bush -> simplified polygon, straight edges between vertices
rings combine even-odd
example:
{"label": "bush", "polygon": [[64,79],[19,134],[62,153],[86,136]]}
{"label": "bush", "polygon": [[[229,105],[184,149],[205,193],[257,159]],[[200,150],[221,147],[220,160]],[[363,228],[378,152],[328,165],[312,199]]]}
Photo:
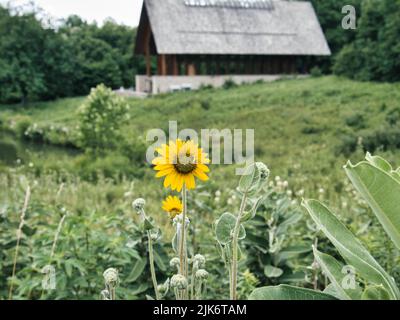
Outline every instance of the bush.
{"label": "bush", "polygon": [[110,89],[103,85],[99,85],[94,89],[92,89],[91,93],[81,108],[80,117],[80,143],[84,149],[95,154],[103,153],[105,150],[115,148],[121,138],[119,130],[125,121],[129,119],[129,107],[125,100],[117,95]]}
{"label": "bush", "polygon": [[320,68],[316,66],[314,67],[310,70],[310,75],[313,77],[321,77],[323,74]]}
{"label": "bush", "polygon": [[389,150],[400,149],[400,128],[396,127],[382,127],[363,136],[363,142],[364,150],[368,150],[372,152],[376,151],[377,149],[381,149],[385,151]]}
{"label": "bush", "polygon": [[400,108],[395,108],[388,112],[385,119],[389,125],[393,126],[397,124],[400,120]]}
{"label": "bush", "polygon": [[32,126],[32,122],[30,118],[28,117],[22,117],[16,121],[16,132],[19,138],[25,138],[26,135],[25,135],[28,129],[28,128]]}
{"label": "bush", "polygon": [[223,85],[223,89],[227,90],[230,89],[234,88],[238,86],[233,80],[229,78],[229,79],[226,80]]}
{"label": "bush", "polygon": [[363,115],[361,114],[356,113],[348,117],[345,121],[348,126],[358,129],[361,129],[365,128],[365,120]]}

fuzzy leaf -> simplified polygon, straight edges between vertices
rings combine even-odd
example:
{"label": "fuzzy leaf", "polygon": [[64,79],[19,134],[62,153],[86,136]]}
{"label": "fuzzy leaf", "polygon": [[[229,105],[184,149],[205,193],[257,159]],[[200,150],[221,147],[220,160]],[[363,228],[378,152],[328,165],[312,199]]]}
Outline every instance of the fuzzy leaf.
{"label": "fuzzy leaf", "polygon": [[337,300],[334,297],[325,293],[318,291],[286,285],[280,285],[278,286],[262,287],[254,290],[250,295],[248,299],[251,300]]}
{"label": "fuzzy leaf", "polygon": [[325,235],[333,244],[347,263],[355,268],[357,272],[369,282],[380,285],[381,284],[388,290],[392,299],[397,299],[400,295],[399,291],[392,277],[386,273],[386,272],[363,246],[360,242],[337,218],[329,209],[317,200],[306,200],[308,201],[303,201],[302,206],[306,208],[311,217]]}
{"label": "fuzzy leaf", "polygon": [[329,279],[334,288],[337,295],[342,300],[356,300],[360,299],[361,295],[360,289],[357,285],[353,288],[345,289],[342,283],[346,275],[342,271],[344,266],[332,256],[323,253],[314,248],[314,256],[316,260],[320,266],[323,272]]}
{"label": "fuzzy leaf", "polygon": [[374,285],[376,286],[368,286],[364,291],[361,298],[363,300],[390,300],[390,297],[386,289],[382,286],[378,286]]}
{"label": "fuzzy leaf", "polygon": [[379,168],[373,164],[366,162],[361,162],[357,165],[353,165],[349,162],[345,167],[345,170],[348,176],[355,187],[370,206],[385,230],[396,246],[400,249],[400,216],[399,212],[400,204],[400,182],[393,177],[390,172],[385,171],[380,168],[385,166],[381,164]]}
{"label": "fuzzy leaf", "polygon": [[[233,214],[229,213],[225,213],[217,220],[215,229],[217,240],[220,244],[225,245],[231,242],[232,240],[232,236],[231,236],[235,226],[236,222],[236,218]],[[246,235],[245,229],[241,224],[240,226],[239,235],[239,239],[244,239]]]}

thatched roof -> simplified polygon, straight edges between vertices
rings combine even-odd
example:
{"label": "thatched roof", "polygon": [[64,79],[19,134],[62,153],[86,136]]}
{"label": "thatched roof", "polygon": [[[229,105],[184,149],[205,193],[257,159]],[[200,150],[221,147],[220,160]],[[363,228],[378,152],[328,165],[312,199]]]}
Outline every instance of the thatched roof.
{"label": "thatched roof", "polygon": [[[220,1],[212,0],[144,0],[141,21],[139,28],[138,42],[143,39],[140,34],[145,21],[149,21],[157,54],[210,54],[255,55],[329,55],[330,51],[314,10],[310,2],[275,0],[260,0],[259,4],[265,1],[266,5],[247,8],[241,7],[240,1],[231,1],[229,6],[221,6]],[[137,43],[136,53],[144,54],[143,45]],[[192,5],[202,3],[207,5]]]}

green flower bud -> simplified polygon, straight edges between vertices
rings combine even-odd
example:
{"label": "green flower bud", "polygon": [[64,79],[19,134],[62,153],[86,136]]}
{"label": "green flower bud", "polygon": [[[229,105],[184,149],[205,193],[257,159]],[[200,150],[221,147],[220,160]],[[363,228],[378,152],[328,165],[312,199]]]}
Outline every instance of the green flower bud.
{"label": "green flower bud", "polygon": [[245,169],[245,173],[241,178],[239,182],[238,191],[243,194],[254,195],[258,193],[261,189],[268,179],[270,172],[267,166],[261,162],[257,162],[252,164]]}
{"label": "green flower bud", "polygon": [[199,269],[196,273],[195,275],[196,279],[202,280],[206,280],[208,278],[209,274],[206,270],[202,269]]}
{"label": "green flower bud", "polygon": [[196,254],[193,258],[193,262],[194,266],[196,264],[198,268],[201,268],[205,266],[206,260],[204,256],[200,254]]}
{"label": "green flower bud", "polygon": [[176,275],[174,275],[171,279],[171,283],[170,281],[171,288],[175,288],[179,290],[184,290],[187,288],[188,284],[186,277],[182,275],[178,274]]}
{"label": "green flower bud", "polygon": [[261,180],[265,181],[269,178],[270,172],[270,171],[266,165],[264,163],[260,162],[256,162],[256,166],[260,172],[260,174]]}
{"label": "green flower bud", "polygon": [[105,271],[104,271],[103,275],[105,282],[106,285],[109,286],[116,287],[119,281],[118,272],[118,270],[114,268],[110,268]]}
{"label": "green flower bud", "polygon": [[169,264],[170,264],[171,267],[174,268],[176,267],[177,269],[180,265],[180,261],[179,258],[175,257],[171,259]]}
{"label": "green flower bud", "polygon": [[142,211],[146,203],[145,199],[139,198],[137,199],[132,202],[132,206],[135,211],[139,214],[141,214]]}

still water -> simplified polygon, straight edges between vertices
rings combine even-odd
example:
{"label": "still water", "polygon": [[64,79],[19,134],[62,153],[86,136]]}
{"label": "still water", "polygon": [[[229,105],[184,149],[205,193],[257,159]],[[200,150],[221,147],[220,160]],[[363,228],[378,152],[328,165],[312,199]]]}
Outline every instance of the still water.
{"label": "still water", "polygon": [[0,164],[8,166],[16,166],[23,163],[29,163],[33,157],[36,161],[47,158],[62,159],[68,160],[79,154],[79,151],[74,149],[59,147],[43,144],[39,144],[26,141],[22,141],[13,135],[11,134],[0,132]]}

